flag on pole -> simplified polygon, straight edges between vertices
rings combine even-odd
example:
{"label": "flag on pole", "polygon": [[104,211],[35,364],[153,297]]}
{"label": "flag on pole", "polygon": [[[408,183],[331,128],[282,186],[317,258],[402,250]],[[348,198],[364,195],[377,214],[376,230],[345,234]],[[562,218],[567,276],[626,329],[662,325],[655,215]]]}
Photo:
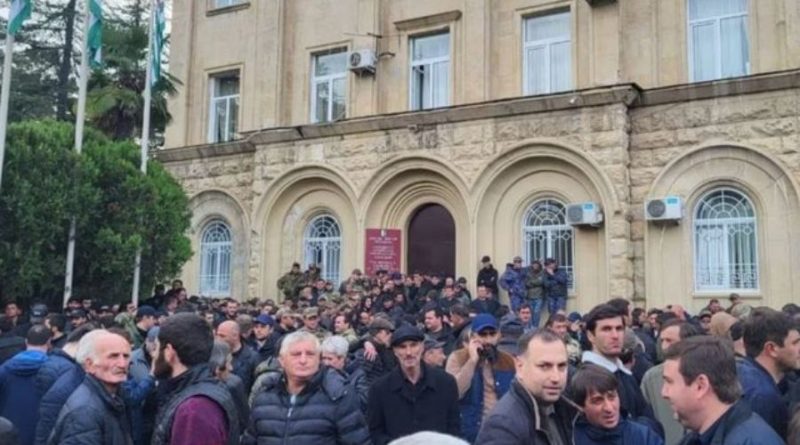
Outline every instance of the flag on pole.
{"label": "flag on pole", "polygon": [[8,26],[8,33],[14,35],[19,31],[24,21],[30,17],[32,7],[31,0],[12,0],[10,7],[10,10]]}
{"label": "flag on pole", "polygon": [[92,67],[95,68],[102,66],[102,11],[101,0],[88,0],[89,16],[89,22],[87,43],[89,54],[89,60]]}
{"label": "flag on pole", "polygon": [[161,72],[161,58],[164,44],[166,20],[165,13],[165,0],[154,0],[153,11],[153,20],[151,56],[152,57],[150,82],[151,86],[156,84],[160,78]]}

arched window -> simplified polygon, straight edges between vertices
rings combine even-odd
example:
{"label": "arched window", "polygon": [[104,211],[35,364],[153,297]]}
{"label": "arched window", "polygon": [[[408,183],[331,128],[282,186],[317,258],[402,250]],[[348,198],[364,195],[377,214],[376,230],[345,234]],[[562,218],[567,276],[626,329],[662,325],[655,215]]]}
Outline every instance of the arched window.
{"label": "arched window", "polygon": [[555,258],[558,262],[559,268],[563,268],[569,278],[569,288],[574,289],[574,275],[573,228],[566,221],[566,210],[564,204],[552,199],[545,199],[534,202],[525,213],[523,220],[523,245],[524,259],[527,264],[535,260],[539,260],[543,263],[546,258]]}
{"label": "arched window", "polygon": [[215,295],[226,296],[230,294],[232,238],[229,226],[224,221],[216,220],[209,223],[202,232],[201,243],[200,293],[206,296]]}
{"label": "arched window", "polygon": [[757,289],[759,285],[757,251],[756,217],[753,206],[749,199],[741,192],[730,188],[712,190],[700,199],[694,215],[695,285],[698,291],[715,290],[742,290]]}
{"label": "arched window", "polygon": [[314,263],[320,268],[322,278],[331,281],[337,288],[339,284],[340,274],[341,240],[341,231],[339,223],[332,215],[325,214],[316,217],[310,221],[305,231],[304,242],[305,258],[307,264]]}

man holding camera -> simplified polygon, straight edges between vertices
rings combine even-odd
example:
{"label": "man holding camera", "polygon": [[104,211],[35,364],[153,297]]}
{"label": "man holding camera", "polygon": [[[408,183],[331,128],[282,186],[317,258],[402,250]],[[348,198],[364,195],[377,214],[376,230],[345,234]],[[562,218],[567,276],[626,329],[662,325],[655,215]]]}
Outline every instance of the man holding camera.
{"label": "man holding camera", "polygon": [[500,338],[497,320],[491,314],[480,314],[473,319],[467,338],[464,342],[464,347],[453,352],[447,360],[446,371],[456,379],[460,401],[462,436],[471,443],[475,441],[483,420],[493,408],[498,400],[507,392],[515,375],[515,362],[513,356],[497,349],[497,344]]}

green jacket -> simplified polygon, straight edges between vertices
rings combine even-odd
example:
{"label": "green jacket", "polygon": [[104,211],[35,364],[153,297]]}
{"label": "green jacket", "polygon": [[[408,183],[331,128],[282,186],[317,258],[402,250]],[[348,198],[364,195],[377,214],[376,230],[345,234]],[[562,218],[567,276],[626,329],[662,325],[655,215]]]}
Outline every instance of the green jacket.
{"label": "green jacket", "polygon": [[286,299],[295,299],[298,294],[298,289],[303,281],[303,273],[296,273],[288,272],[277,281],[277,287],[283,294]]}
{"label": "green jacket", "polygon": [[544,272],[542,271],[535,273],[530,269],[526,275],[525,281],[525,285],[527,292],[527,299],[533,299],[542,298],[544,295]]}

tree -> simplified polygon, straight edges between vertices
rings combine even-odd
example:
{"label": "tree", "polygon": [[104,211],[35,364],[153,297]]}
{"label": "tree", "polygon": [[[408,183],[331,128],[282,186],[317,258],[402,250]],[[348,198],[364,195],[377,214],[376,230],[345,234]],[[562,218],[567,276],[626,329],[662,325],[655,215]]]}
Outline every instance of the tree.
{"label": "tree", "polygon": [[15,123],[9,127],[6,166],[0,198],[0,277],[0,296],[7,298],[44,300],[56,307],[60,305],[63,288],[67,234],[71,215],[77,216],[77,237],[73,291],[76,296],[87,296],[111,303],[126,301],[130,295],[134,254],[139,243],[143,243],[141,287],[147,293],[157,283],[174,276],[191,255],[190,241],[185,235],[189,227],[190,215],[187,198],[180,186],[159,163],[151,162],[146,176],[139,173],[139,148],[130,142],[114,142],[93,129],[86,130],[83,155],[77,156],[72,150],[74,130],[71,124],[53,121]]}

